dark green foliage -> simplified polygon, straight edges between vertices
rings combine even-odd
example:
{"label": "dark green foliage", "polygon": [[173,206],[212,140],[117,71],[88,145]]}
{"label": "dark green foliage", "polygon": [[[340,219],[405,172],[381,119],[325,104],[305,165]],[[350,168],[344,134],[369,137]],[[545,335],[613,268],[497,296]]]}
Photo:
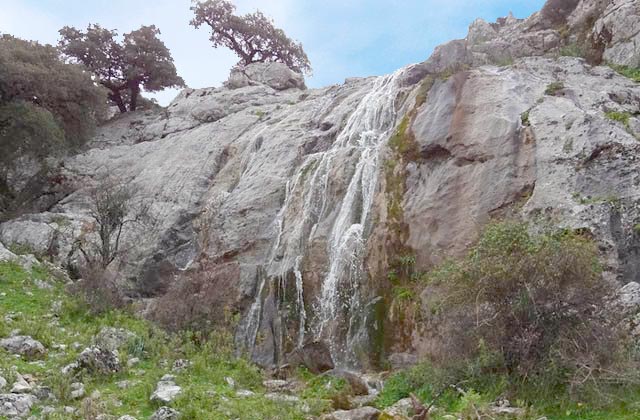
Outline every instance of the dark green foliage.
{"label": "dark green foliage", "polygon": [[308,58],[301,44],[287,37],[284,31],[275,27],[272,21],[259,11],[241,16],[234,15],[235,6],[227,0],[207,0],[195,3],[191,10],[196,14],[190,24],[197,28],[204,24],[210,26],[212,32],[210,38],[214,47],[225,47],[230,49],[241,58],[239,65],[246,65],[258,62],[278,62],[286,64],[289,68],[299,73],[310,73],[311,67]]}
{"label": "dark green foliage", "polygon": [[[93,82],[89,74],[79,66],[63,63],[54,47],[20,39],[4,34],[0,38],[0,183],[1,211],[10,206],[12,198],[18,193],[6,178],[19,166],[31,163],[42,164],[45,158],[52,156],[60,156],[78,149],[91,135],[96,124],[105,114],[104,91]],[[37,182],[42,185],[44,179]]]}
{"label": "dark green foliage", "polygon": [[61,39],[59,45],[63,53],[72,60],[85,66],[96,76],[101,84],[109,90],[108,98],[123,112],[137,110],[141,88],[149,92],[159,91],[165,88],[185,86],[184,81],[178,75],[169,50],[158,37],[160,31],[153,25],[140,27],[139,29],[126,34],[122,43],[117,42],[117,32],[103,28],[98,25],[90,25],[85,32],[72,27],[65,27],[60,30]]}

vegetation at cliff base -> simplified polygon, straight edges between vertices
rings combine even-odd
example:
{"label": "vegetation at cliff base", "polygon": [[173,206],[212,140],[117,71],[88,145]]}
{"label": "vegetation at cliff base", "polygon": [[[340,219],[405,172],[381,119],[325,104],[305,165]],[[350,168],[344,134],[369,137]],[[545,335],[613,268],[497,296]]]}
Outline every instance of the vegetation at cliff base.
{"label": "vegetation at cliff base", "polygon": [[477,393],[477,409],[504,398],[531,412],[532,417],[596,419],[612,418],[631,419],[639,411],[640,377],[637,372],[640,361],[635,353],[634,346],[618,328],[619,320],[603,307],[612,290],[602,278],[597,249],[591,238],[569,230],[536,230],[530,226],[515,222],[502,222],[489,225],[465,258],[445,262],[425,275],[426,299],[422,318],[440,340],[435,339],[430,348],[436,349],[423,364],[394,374],[387,380],[385,388],[377,401],[378,406],[385,407],[414,393],[427,402],[441,394],[438,405],[459,412],[461,402],[468,393]]}

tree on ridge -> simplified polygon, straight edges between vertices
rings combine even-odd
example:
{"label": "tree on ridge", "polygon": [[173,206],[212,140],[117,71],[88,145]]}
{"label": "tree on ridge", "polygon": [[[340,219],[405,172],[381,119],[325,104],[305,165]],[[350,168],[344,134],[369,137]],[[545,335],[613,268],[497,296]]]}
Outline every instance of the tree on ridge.
{"label": "tree on ridge", "polygon": [[160,91],[165,88],[185,86],[184,80],[178,76],[170,51],[158,37],[160,31],[155,25],[143,26],[124,35],[122,44],[117,41],[118,32],[90,24],[85,32],[65,25],[59,32],[61,36],[59,46],[64,55],[72,61],[83,64],[96,76],[99,83],[109,90],[108,99],[117,106],[121,113],[137,110],[141,89],[150,92]]}

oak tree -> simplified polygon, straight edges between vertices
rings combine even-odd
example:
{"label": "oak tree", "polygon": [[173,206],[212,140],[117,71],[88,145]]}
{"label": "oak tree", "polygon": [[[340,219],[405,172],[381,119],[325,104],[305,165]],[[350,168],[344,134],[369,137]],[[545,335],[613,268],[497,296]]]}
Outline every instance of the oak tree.
{"label": "oak tree", "polygon": [[256,62],[278,62],[283,63],[293,70],[299,73],[309,73],[311,69],[309,60],[301,44],[289,38],[283,30],[275,27],[273,21],[259,11],[241,16],[235,15],[235,6],[228,0],[207,0],[195,3],[191,8],[195,15],[191,22],[192,27],[198,28],[204,24],[208,25],[211,30],[210,39],[214,47],[227,47],[240,57],[239,65],[245,66]]}
{"label": "oak tree", "polygon": [[116,31],[107,29],[97,25],[89,25],[86,31],[66,26],[59,31],[61,38],[59,45],[62,52],[72,61],[83,64],[95,75],[100,83],[109,90],[108,98],[117,106],[120,112],[135,111],[137,107],[141,89],[150,92],[160,91],[165,88],[185,86],[184,80],[178,76],[170,51],[158,37],[161,31],[153,25],[145,26],[124,35],[122,42],[118,42],[118,35]]}

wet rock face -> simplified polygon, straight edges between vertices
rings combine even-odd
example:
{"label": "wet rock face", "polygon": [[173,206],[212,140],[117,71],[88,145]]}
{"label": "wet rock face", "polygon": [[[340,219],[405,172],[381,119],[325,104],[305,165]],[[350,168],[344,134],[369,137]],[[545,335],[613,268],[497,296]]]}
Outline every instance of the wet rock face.
{"label": "wet rock face", "polygon": [[[18,243],[72,265],[82,260],[72,246],[74,237],[92,225],[87,213],[87,190],[105,172],[137,188],[140,197],[150,202],[154,224],[127,228],[121,239],[127,256],[117,261],[120,281],[134,297],[156,298],[176,292],[172,286],[196,279],[203,281],[192,295],[221,313],[211,313],[211,320],[224,319],[225,308],[242,315],[236,342],[263,365],[280,367],[308,341],[327,340],[333,364],[362,364],[358,357],[382,346],[386,332],[379,321],[384,317],[390,249],[398,244],[416,254],[418,266],[428,267],[449,256],[462,254],[488,220],[514,214],[534,220],[547,218],[564,227],[590,230],[599,241],[610,277],[626,283],[640,276],[637,197],[640,88],[607,67],[591,67],[584,59],[557,56],[565,41],[596,40],[599,53],[614,63],[637,65],[637,1],[580,1],[549,4],[547,11],[523,20],[509,16],[494,23],[474,21],[467,37],[438,47],[430,59],[388,76],[347,80],[343,85],[306,91],[296,75],[278,65],[254,65],[234,72],[227,87],[185,90],[162,112],[139,112],[121,116],[104,125],[86,152],[65,160],[59,176],[71,193],[44,213],[28,215],[0,225],[0,241],[6,245]],[[412,137],[411,153],[399,163],[389,142],[405,115],[411,113],[405,128]],[[393,352],[427,351],[420,330]],[[628,124],[610,119],[611,112],[628,117]],[[393,217],[400,218],[400,229],[389,227]],[[557,26],[554,9],[562,24]]]}

